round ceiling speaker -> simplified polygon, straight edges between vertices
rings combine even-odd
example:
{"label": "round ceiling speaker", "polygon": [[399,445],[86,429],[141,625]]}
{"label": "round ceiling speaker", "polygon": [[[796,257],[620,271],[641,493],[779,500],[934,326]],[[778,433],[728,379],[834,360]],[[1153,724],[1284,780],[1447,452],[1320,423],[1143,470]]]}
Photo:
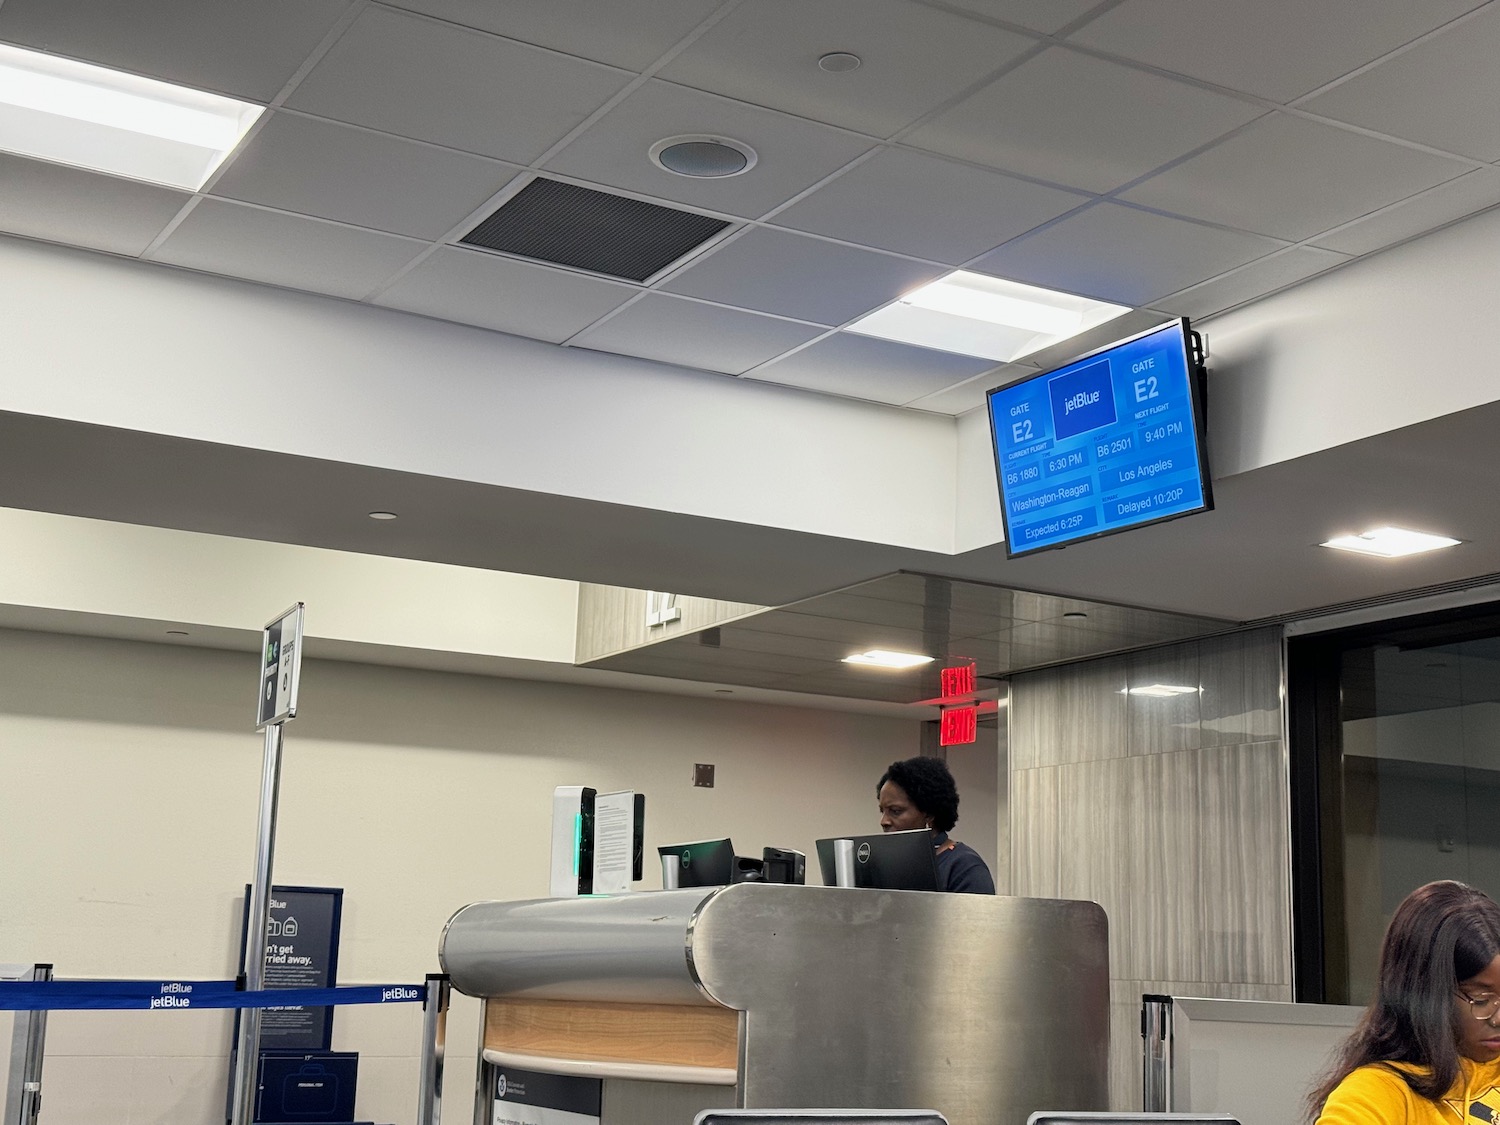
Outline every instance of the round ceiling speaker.
{"label": "round ceiling speaker", "polygon": [[848,52],[830,52],[818,58],[818,67],[828,73],[845,73],[850,72],[858,68],[862,61],[859,56]]}
{"label": "round ceiling speaker", "polygon": [[741,142],[722,137],[705,135],[684,135],[658,141],[649,149],[649,157],[655,165],[673,174],[696,178],[723,178],[742,174],[754,166],[757,159],[755,151]]}

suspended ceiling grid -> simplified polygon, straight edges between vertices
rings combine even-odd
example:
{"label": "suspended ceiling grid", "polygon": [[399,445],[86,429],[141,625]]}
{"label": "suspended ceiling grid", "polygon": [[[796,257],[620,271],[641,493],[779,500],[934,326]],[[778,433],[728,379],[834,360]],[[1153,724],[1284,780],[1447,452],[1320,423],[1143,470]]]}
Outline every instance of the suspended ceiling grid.
{"label": "suspended ceiling grid", "polygon": [[[1500,202],[1500,126],[1495,115],[1500,6],[1469,0],[1218,0],[506,0],[138,0],[3,0],[0,40],[269,104],[261,124],[204,190],[191,194],[1,155],[1,231],[702,370],[951,414],[972,409],[987,386],[1032,370],[852,335],[844,325],[956,266],[1119,302],[1140,310],[1113,326],[1123,332],[1171,313],[1206,317]],[[727,233],[640,285],[461,245],[464,235],[538,176],[726,220]],[[672,175],[647,159],[652,143],[681,134],[725,135],[753,147],[759,161],[743,175],[713,181]],[[829,74],[817,59],[835,50],[860,56],[857,70]]]}

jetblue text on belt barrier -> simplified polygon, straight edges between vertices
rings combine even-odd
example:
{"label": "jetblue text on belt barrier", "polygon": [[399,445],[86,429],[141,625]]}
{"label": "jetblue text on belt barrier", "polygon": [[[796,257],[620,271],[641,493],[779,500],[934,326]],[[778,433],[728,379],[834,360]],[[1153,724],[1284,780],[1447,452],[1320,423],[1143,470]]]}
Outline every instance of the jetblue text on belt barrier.
{"label": "jetblue text on belt barrier", "polygon": [[271,1010],[338,1005],[419,1002],[426,997],[426,988],[419,985],[370,985],[327,988],[248,991],[237,988],[235,981],[72,981],[24,982],[0,982],[0,1010],[165,1010],[258,1008]]}

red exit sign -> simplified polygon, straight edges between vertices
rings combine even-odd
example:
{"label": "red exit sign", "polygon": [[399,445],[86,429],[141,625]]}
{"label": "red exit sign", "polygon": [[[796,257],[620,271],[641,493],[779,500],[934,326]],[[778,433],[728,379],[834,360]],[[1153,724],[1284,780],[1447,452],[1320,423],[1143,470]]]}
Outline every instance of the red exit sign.
{"label": "red exit sign", "polygon": [[977,718],[978,706],[970,705],[947,708],[942,711],[940,722],[940,746],[973,744],[977,739]]}
{"label": "red exit sign", "polygon": [[946,699],[968,698],[975,693],[975,665],[971,663],[965,665],[942,668],[940,674],[941,698]]}

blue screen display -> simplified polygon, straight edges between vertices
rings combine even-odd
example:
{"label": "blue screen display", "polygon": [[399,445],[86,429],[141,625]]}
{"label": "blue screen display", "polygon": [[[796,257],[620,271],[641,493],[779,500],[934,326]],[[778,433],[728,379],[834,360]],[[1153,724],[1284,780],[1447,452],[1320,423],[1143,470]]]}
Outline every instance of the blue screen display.
{"label": "blue screen display", "polygon": [[1210,508],[1190,370],[1186,321],[1176,321],[1054,370],[990,392],[988,401],[1000,481],[1008,553],[1013,556]]}

